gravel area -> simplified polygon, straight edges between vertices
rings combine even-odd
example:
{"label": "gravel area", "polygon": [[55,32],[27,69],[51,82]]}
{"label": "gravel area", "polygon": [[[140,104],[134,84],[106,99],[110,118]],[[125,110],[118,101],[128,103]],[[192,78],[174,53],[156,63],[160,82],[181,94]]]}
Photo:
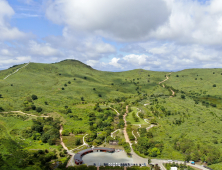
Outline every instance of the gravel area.
{"label": "gravel area", "polygon": [[98,164],[99,166],[99,162],[102,166],[105,163],[133,163],[133,159],[128,157],[127,156],[126,152],[122,151],[118,152],[112,153],[99,152],[96,152],[90,153],[82,157],[83,160],[85,164],[89,165],[93,165],[95,162],[97,166]]}

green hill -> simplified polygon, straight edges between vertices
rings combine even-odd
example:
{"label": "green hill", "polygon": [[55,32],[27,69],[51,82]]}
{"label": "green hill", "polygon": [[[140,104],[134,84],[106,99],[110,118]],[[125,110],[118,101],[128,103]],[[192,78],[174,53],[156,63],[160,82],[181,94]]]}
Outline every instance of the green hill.
{"label": "green hill", "polygon": [[[67,60],[53,64],[47,64],[31,63],[26,67],[20,70],[16,73],[10,76],[5,80],[0,80],[0,87],[2,96],[1,103],[5,110],[9,111],[12,110],[19,110],[26,98],[34,94],[38,96],[39,100],[35,104],[43,107],[46,112],[58,111],[62,107],[66,105],[70,106],[74,103],[78,103],[83,101],[90,102],[102,101],[105,100],[131,96],[136,95],[139,93],[150,94],[159,81],[161,81],[166,73],[162,72],[155,72],[143,70],[135,70],[123,72],[105,72],[96,70],[76,60]],[[0,78],[2,79],[23,65],[20,65],[0,72]],[[44,102],[50,103],[49,105],[45,106]]]}
{"label": "green hill", "polygon": [[[6,70],[0,71],[0,112],[20,111],[39,116],[45,115],[52,116],[58,124],[57,117],[64,126],[64,141],[69,149],[76,147],[75,140],[86,133],[90,135],[86,138],[90,144],[99,144],[103,143],[105,136],[110,138],[110,132],[123,127],[122,115],[126,112],[126,105],[132,106],[132,111],[136,113],[137,108],[141,109],[141,115],[150,122],[157,125],[149,130],[146,138],[137,136],[139,142],[133,147],[142,155],[146,157],[150,156],[169,159],[205,161],[209,164],[214,164],[212,167],[220,166],[219,162],[222,162],[222,135],[221,131],[222,111],[222,96],[221,91],[222,69],[190,69],[171,73],[150,71],[139,69],[122,72],[108,72],[96,70],[89,66],[76,60],[65,60],[60,62],[51,64],[31,63],[6,79],[4,78],[18,69],[26,65],[25,64],[14,66]],[[19,114],[11,113],[1,113],[0,118],[0,127],[2,131],[0,138],[10,138],[14,140],[22,137],[27,139],[24,148],[29,149],[46,149],[50,147],[58,150],[59,146],[50,146],[40,140],[31,141],[37,136],[30,129],[33,125],[32,117]],[[143,122],[142,128],[149,126],[143,119],[136,123],[130,112],[128,119],[133,124],[129,131],[133,129],[135,134],[143,132],[138,127],[139,122]],[[117,117],[115,112],[108,107],[110,106],[115,108],[122,114]],[[170,78],[161,85],[158,83],[166,79],[165,74]],[[124,141],[124,137],[119,134],[120,143]],[[170,97],[172,94],[171,90],[175,91],[175,97]],[[45,124],[44,119],[38,122]],[[95,136],[99,132],[103,132],[101,135]],[[27,137],[29,131],[31,136]],[[45,129],[49,125],[44,125]],[[158,153],[154,153],[157,149]],[[71,133],[76,135],[69,135]]]}

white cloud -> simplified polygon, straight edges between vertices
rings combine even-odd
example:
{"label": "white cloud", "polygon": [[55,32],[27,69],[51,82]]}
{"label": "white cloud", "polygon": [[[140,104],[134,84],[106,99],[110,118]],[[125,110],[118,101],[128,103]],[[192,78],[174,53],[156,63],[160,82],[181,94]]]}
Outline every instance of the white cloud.
{"label": "white cloud", "polygon": [[168,8],[164,0],[140,0],[139,2],[134,0],[96,0],[92,1],[84,0],[78,1],[80,0],[55,0],[48,2],[48,6],[46,10],[46,15],[49,19],[58,24],[62,24],[66,25],[70,29],[77,31],[84,32],[88,32],[102,36],[121,41],[131,41],[142,40],[146,39],[150,31],[156,28],[167,20],[169,14]]}
{"label": "white cloud", "polygon": [[0,65],[0,69],[3,68],[3,69],[6,68],[11,67],[13,65],[17,64],[26,63],[30,61],[31,61],[31,56],[21,56],[13,58],[4,57],[0,56],[0,61],[1,59]]}
{"label": "white cloud", "polygon": [[11,7],[6,0],[0,0],[0,40],[13,40],[27,37],[28,36],[24,33],[20,31],[16,28],[11,28],[9,23],[8,21],[15,13],[13,9]]}
{"label": "white cloud", "polygon": [[121,59],[119,58],[114,58],[116,57],[112,58],[112,59],[109,63],[109,65],[111,65],[117,68],[123,68],[123,66],[117,62]]}
{"label": "white cloud", "polygon": [[99,62],[100,61],[94,60],[88,60],[86,63],[86,64],[91,66],[92,67],[96,66]]}
{"label": "white cloud", "polygon": [[173,3],[170,3],[171,9],[171,14],[167,23],[163,24],[157,29],[152,32],[150,36],[157,39],[161,39],[173,41],[179,43],[192,43],[210,45],[221,44],[222,42],[221,35],[222,37],[222,2],[219,0],[212,0],[208,3],[202,6],[198,1],[194,1],[190,0],[186,1],[178,0],[180,1],[173,1]]}
{"label": "white cloud", "polygon": [[52,56],[60,54],[60,52],[56,49],[52,47],[51,46],[49,43],[43,44],[44,43],[40,44],[34,41],[30,41],[29,48],[32,54],[36,55],[47,56]]}
{"label": "white cloud", "polygon": [[149,56],[142,54],[144,55],[139,55],[132,54],[128,55],[127,54],[124,58],[123,56],[123,60],[124,60],[133,65],[140,66],[146,65],[148,63],[148,59],[150,58]]}

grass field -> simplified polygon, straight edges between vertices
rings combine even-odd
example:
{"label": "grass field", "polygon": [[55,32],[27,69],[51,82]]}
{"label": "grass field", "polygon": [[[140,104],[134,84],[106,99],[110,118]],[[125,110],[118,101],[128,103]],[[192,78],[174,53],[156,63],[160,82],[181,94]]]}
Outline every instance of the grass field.
{"label": "grass field", "polygon": [[133,117],[133,111],[135,114],[137,118],[137,112],[139,112],[137,108],[136,107],[132,107],[132,112],[128,113],[127,117],[126,118],[127,121],[131,122],[131,124],[148,124],[142,119],[140,117],[138,123],[137,121],[136,123]]}

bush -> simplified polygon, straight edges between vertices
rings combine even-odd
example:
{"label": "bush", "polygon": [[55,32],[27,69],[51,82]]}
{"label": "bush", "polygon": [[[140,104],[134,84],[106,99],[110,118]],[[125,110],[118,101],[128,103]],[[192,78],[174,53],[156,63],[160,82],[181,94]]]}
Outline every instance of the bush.
{"label": "bush", "polygon": [[100,94],[98,94],[98,97],[102,97],[102,95]]}
{"label": "bush", "polygon": [[66,89],[62,88],[60,89],[64,90]]}
{"label": "bush", "polygon": [[63,130],[62,132],[62,136],[69,136],[69,131],[67,130]]}
{"label": "bush", "polygon": [[35,95],[33,95],[31,96],[33,100],[37,100],[39,98]]}
{"label": "bush", "polygon": [[214,84],[213,87],[216,87],[216,84]]}
{"label": "bush", "polygon": [[75,141],[75,145],[80,145],[81,143],[81,139],[80,138],[76,138]]}
{"label": "bush", "polygon": [[181,98],[184,99],[185,99],[185,95],[181,95]]}
{"label": "bush", "polygon": [[42,112],[43,109],[41,107],[37,107],[36,110],[38,113]]}
{"label": "bush", "polygon": [[36,110],[36,106],[34,105],[31,106],[32,110]]}
{"label": "bush", "polygon": [[4,111],[4,110],[1,106],[0,108],[0,112]]}

